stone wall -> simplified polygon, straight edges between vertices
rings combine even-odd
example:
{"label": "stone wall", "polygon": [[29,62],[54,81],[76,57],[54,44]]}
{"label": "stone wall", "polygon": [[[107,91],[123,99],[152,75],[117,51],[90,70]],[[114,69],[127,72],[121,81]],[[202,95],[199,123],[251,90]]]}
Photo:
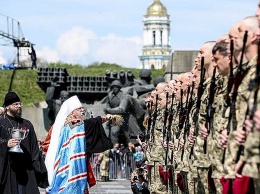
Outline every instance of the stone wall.
{"label": "stone wall", "polygon": [[40,108],[24,107],[23,110],[23,118],[28,119],[33,125],[38,139],[43,140],[44,140],[47,134],[48,126],[49,128],[48,122],[48,120],[50,125],[50,122],[48,118],[46,117],[47,111],[48,110],[44,108]]}
{"label": "stone wall", "polygon": [[194,61],[197,56],[198,52],[197,50],[186,50],[180,51],[182,50],[178,50],[173,52],[168,64],[165,71],[165,75],[164,76],[166,81],[169,81],[171,78],[171,71],[172,73],[172,79],[174,79],[178,74],[186,72],[191,71],[194,65]]}

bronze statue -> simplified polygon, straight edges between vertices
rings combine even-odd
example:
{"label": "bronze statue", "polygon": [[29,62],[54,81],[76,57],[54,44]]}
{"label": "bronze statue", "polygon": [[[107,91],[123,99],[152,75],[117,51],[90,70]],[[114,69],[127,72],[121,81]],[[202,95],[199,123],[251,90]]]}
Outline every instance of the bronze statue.
{"label": "bronze statue", "polygon": [[68,92],[64,90],[60,91],[59,97],[57,98],[55,98],[55,93],[57,92],[59,85],[57,82],[57,77],[53,78],[53,79],[51,83],[51,86],[47,88],[46,93],[46,100],[45,98],[47,105],[48,103],[48,116],[51,121],[51,124],[53,124],[63,102],[69,98],[69,94]]}

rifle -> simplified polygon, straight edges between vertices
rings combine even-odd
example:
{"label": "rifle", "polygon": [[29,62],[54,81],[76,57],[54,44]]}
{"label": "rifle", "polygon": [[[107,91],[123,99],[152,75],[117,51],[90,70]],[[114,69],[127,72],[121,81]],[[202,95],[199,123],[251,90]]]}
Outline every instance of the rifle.
{"label": "rifle", "polygon": [[[227,90],[226,101],[227,107],[230,107],[231,105],[231,100],[230,95],[232,88],[234,84],[234,80],[233,65],[233,55],[234,47],[234,43],[233,38],[230,42],[230,64],[229,62],[230,72],[228,81]],[[226,147],[225,149],[224,147],[222,159],[222,164],[224,164],[224,159],[226,151]],[[226,108],[223,109],[222,117],[224,118],[225,116]],[[230,127],[230,122],[227,127],[228,129],[228,134],[226,135],[229,135]]]}
{"label": "rifle", "polygon": [[[200,108],[201,102],[201,98],[203,94],[204,90],[203,85],[205,76],[205,72],[206,72],[204,68],[204,57],[202,57],[201,60],[201,67],[200,82],[198,88],[196,107],[196,111],[194,115],[196,116],[193,117],[193,121],[195,124],[195,128],[194,135],[197,136],[198,134],[198,116]],[[193,156],[194,148],[194,144],[191,148],[189,159],[191,159],[192,154]]]}
{"label": "rifle", "polygon": [[178,126],[179,130],[176,134],[176,139],[180,139],[179,138],[181,131],[182,127],[183,128],[184,121],[184,117],[183,102],[183,89],[180,89],[180,94],[181,96],[179,105],[178,110],[179,108],[179,122]]}
{"label": "rifle", "polygon": [[[212,121],[214,112],[212,106],[212,105],[214,102],[215,93],[216,81],[216,66],[213,71],[213,74],[211,80],[210,88],[209,93],[210,91],[209,98],[209,99],[206,112],[206,125],[208,133],[210,133],[212,126]],[[207,152],[207,139],[204,140],[203,149],[205,155]]]}
{"label": "rifle", "polygon": [[173,107],[174,97],[174,93],[172,93],[171,105],[170,108],[168,120],[168,124],[166,134],[166,138],[167,146],[165,155],[165,159],[166,173],[166,189],[168,192],[168,172],[167,168],[168,162],[168,158],[169,146],[169,142],[171,138],[172,134],[171,133],[171,129],[173,118]]}
{"label": "rifle", "polygon": [[169,112],[168,123],[166,137],[167,146],[166,151],[166,156],[165,165],[167,165],[168,153],[169,149],[168,147],[168,143],[170,140],[172,136],[171,129],[173,119],[174,115],[173,109],[174,97],[174,93],[172,93],[172,97],[170,110]]}
{"label": "rifle", "polygon": [[157,117],[157,113],[158,101],[158,94],[156,94],[156,98],[155,107],[153,115],[152,125],[151,134],[151,142],[154,142],[154,130],[156,122]]}
{"label": "rifle", "polygon": [[[151,142],[154,142],[154,130],[156,122],[157,117],[157,113],[158,101],[158,94],[156,94],[156,98],[155,107],[154,109],[153,118],[151,122],[152,123],[152,127],[150,136]],[[154,163],[154,171],[155,171],[155,161]],[[154,172],[154,176],[155,176],[155,172]]]}
{"label": "rifle", "polygon": [[[177,110],[174,112],[173,117],[174,118],[176,119],[177,117],[178,115],[180,119],[181,118],[180,114],[181,115],[183,111],[183,107],[181,106],[183,106],[182,102],[183,96],[183,91],[181,88],[180,93],[180,97],[181,95],[180,101],[179,101],[177,106]],[[174,150],[172,150],[171,155],[171,159],[170,157],[172,168],[173,166],[173,173],[175,172],[176,164],[176,162],[174,165]],[[175,191],[178,186],[176,184],[175,178],[175,174],[173,174],[173,182],[174,186],[172,186],[172,191],[172,193],[176,193],[174,192],[173,191]],[[174,142],[174,138],[175,136],[177,140],[178,139],[178,135],[176,131],[175,134],[172,134],[172,138],[169,138],[173,140],[171,141]]]}
{"label": "rifle", "polygon": [[166,126],[169,112],[168,114],[168,102],[169,94],[167,91],[166,96],[166,103],[164,115],[164,119],[163,132],[163,142],[164,142],[166,134]]}
{"label": "rifle", "polygon": [[[243,60],[243,56],[245,51],[245,47],[247,40],[248,35],[248,31],[245,31],[244,37],[243,39],[243,43],[242,52],[239,64],[237,68],[237,70],[235,74],[234,81],[232,88],[233,88],[233,92],[230,104],[230,110],[228,119],[227,130],[227,135],[229,135],[231,126],[231,122],[233,117],[235,113],[235,106],[237,95],[237,93],[239,86],[244,78],[245,72],[243,72],[242,68]],[[226,150],[224,149],[222,160],[223,165],[224,164],[225,158],[225,154]]]}
{"label": "rifle", "polygon": [[[230,45],[230,64],[229,62],[230,71],[228,83],[227,88],[226,102],[229,107],[231,103],[230,95],[234,82],[233,64],[233,58],[234,44],[233,40],[231,40]],[[225,113],[223,110],[223,118],[225,114]]]}
{"label": "rifle", "polygon": [[[188,132],[190,128],[189,118],[189,114],[192,107],[192,100],[194,88],[195,83],[193,81],[192,84],[191,92],[189,92],[189,88],[191,87],[188,88],[188,92],[189,98],[187,100],[187,105],[188,103],[187,107],[186,118],[184,128],[184,147],[186,142],[187,137],[186,137]],[[181,161],[183,161],[184,152],[185,148],[183,148],[181,155]]]}
{"label": "rifle", "polygon": [[[247,102],[247,108],[246,115],[245,119],[248,115],[250,120],[253,120],[253,116],[257,108],[257,102],[258,94],[260,83],[260,45],[259,45],[260,43],[258,43],[258,55],[256,69],[256,73],[255,78],[250,81],[249,90],[250,92],[254,90],[254,100],[252,109],[250,110],[249,102],[249,98]],[[244,149],[244,147],[243,145],[239,145],[239,149],[236,156],[236,163],[238,162],[242,153]],[[245,126],[244,124],[243,126],[243,130],[246,131]]]}
{"label": "rifle", "polygon": [[151,132],[152,117],[152,115],[151,117],[152,111],[153,102],[151,101],[149,102],[148,103],[148,120],[147,129],[146,140],[150,141],[149,140],[149,139]]}

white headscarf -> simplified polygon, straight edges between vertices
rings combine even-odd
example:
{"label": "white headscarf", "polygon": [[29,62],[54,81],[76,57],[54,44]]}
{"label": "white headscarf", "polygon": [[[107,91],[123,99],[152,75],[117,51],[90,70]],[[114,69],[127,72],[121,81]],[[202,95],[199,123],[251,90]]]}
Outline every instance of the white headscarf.
{"label": "white headscarf", "polygon": [[55,122],[54,122],[51,136],[51,140],[49,146],[46,156],[45,162],[48,174],[48,180],[50,186],[51,184],[53,179],[54,167],[55,160],[58,146],[59,146],[59,139],[61,132],[62,129],[65,123],[67,116],[74,110],[78,108],[82,107],[82,105],[79,100],[77,96],[73,96],[71,97],[65,101],[63,103],[56,117]]}

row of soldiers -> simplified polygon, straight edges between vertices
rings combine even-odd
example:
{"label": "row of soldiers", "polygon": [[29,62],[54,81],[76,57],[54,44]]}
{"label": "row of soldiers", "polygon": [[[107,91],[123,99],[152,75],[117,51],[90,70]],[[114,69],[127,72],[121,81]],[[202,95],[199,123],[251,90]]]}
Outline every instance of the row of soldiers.
{"label": "row of soldiers", "polygon": [[202,45],[196,58],[194,68],[189,72],[180,74],[173,80],[161,83],[146,97],[145,101],[148,111],[144,124],[146,131],[144,140],[140,142],[145,150],[147,160],[146,165],[150,193],[162,194],[169,193],[222,193],[227,194],[260,193],[260,187],[260,98],[259,94],[260,74],[260,28],[260,2],[255,16],[247,17],[232,26],[228,34],[222,36],[216,41],[208,41]]}

